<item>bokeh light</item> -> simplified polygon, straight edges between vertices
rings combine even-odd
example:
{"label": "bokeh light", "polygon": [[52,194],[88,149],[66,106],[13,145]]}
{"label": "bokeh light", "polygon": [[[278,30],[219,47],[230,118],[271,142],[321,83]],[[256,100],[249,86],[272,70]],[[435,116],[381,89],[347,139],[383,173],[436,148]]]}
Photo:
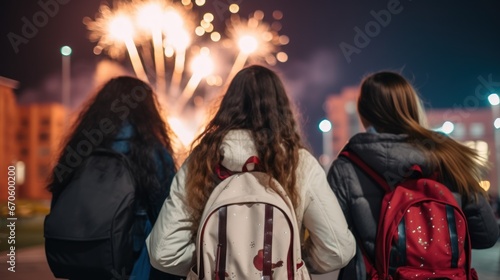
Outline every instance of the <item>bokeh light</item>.
{"label": "bokeh light", "polygon": [[63,46],[61,49],[61,54],[64,56],[70,56],[72,52],[72,51],[71,47],[67,46]]}
{"label": "bokeh light", "polygon": [[332,129],[332,125],[330,121],[326,119],[322,120],[319,124],[319,129],[323,132],[325,133],[330,131]]}
{"label": "bokeh light", "polygon": [[488,96],[488,100],[491,105],[495,106],[500,104],[500,98],[498,94],[494,93],[493,93]]}
{"label": "bokeh light", "polygon": [[448,121],[445,121],[443,124],[441,129],[443,133],[448,134],[452,133],[454,131],[455,127],[455,126],[452,122]]}
{"label": "bokeh light", "polygon": [[500,118],[496,118],[494,121],[494,126],[497,130],[498,129],[500,128]]}

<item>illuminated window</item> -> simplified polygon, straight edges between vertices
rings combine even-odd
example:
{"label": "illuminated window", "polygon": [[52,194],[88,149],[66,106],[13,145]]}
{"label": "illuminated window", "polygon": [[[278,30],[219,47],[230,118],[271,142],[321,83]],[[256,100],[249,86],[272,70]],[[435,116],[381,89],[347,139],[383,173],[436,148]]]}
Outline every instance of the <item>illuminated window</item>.
{"label": "illuminated window", "polygon": [[488,154],[488,143],[484,141],[476,141],[476,149],[481,157],[486,158],[487,158]]}
{"label": "illuminated window", "polygon": [[484,124],[480,123],[472,123],[470,126],[470,131],[469,131],[471,136],[477,138],[484,136],[484,130],[485,132]]}
{"label": "illuminated window", "polygon": [[465,124],[460,123],[456,123],[454,126],[453,135],[453,137],[459,140],[464,138],[466,134],[466,129],[464,125]]}
{"label": "illuminated window", "polygon": [[25,181],[26,173],[26,166],[24,162],[22,161],[17,161],[15,167],[16,165],[16,183],[20,185],[23,185]]}
{"label": "illuminated window", "polygon": [[481,158],[481,160],[486,161],[488,158],[488,154],[490,153],[488,143],[484,141],[478,140],[480,141],[467,141],[463,143],[465,145],[471,148],[476,150]]}

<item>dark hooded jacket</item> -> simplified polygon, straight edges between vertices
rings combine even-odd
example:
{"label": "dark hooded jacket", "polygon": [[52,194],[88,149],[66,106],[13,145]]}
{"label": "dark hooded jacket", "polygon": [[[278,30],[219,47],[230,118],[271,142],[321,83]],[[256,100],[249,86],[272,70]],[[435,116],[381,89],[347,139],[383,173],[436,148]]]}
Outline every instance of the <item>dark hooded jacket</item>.
{"label": "dark hooded jacket", "polygon": [[[369,178],[358,167],[354,167],[352,163],[345,157],[339,157],[333,163],[328,172],[328,180],[337,197],[351,230],[359,242],[361,242],[369,257],[373,260],[375,253],[375,242],[378,220],[384,191]],[[382,133],[359,133],[351,138],[345,147],[358,155],[361,159],[378,173],[384,177],[391,187],[403,179],[408,170],[412,165],[417,164],[422,167],[424,176],[432,175],[433,169],[431,164],[420,150],[406,141],[407,136]],[[467,218],[471,240],[472,248],[477,249],[490,248],[498,240],[499,230],[497,222],[492,209],[484,196],[478,195],[479,199],[475,202],[473,200],[465,201],[461,198],[462,209]],[[365,279],[366,274],[361,254],[358,247],[356,256],[341,272],[341,279]],[[452,185],[444,183],[454,192],[456,191]]]}

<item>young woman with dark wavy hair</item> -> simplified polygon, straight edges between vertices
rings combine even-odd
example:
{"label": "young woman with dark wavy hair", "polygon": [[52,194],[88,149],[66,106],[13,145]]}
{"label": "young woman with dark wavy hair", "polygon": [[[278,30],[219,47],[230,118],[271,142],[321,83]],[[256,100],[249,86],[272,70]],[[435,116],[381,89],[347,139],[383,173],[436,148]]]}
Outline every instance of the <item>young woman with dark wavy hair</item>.
{"label": "young woman with dark wavy hair", "polygon": [[[149,85],[138,79],[132,77],[122,76],[110,80],[92,97],[85,104],[71,128],[49,182],[48,189],[53,194],[52,205],[56,203],[59,196],[87,156],[97,149],[106,148],[125,155],[129,160],[134,178],[136,182],[136,207],[146,209],[149,214],[151,223],[154,224],[162,205],[168,194],[173,177],[176,171],[173,157],[172,140],[172,132],[160,114],[160,108],[153,91]],[[165,275],[154,270],[151,275],[158,273]]]}
{"label": "young woman with dark wavy hair", "polygon": [[350,232],[334,195],[328,185],[325,172],[315,158],[305,149],[299,134],[298,124],[294,116],[291,104],[279,77],[270,69],[260,66],[251,66],[241,70],[231,82],[216,113],[204,131],[197,139],[190,155],[177,174],[171,187],[171,192],[160,213],[158,221],[148,239],[147,244],[153,266],[160,270],[174,274],[185,276],[196,262],[195,251],[195,238],[205,204],[215,186],[219,183],[214,166],[219,164],[233,172],[240,172],[247,159],[256,155],[259,159],[259,170],[275,178],[283,187],[294,205],[299,225],[307,228],[310,237],[305,243],[303,250],[304,261],[310,272],[325,273],[343,267],[354,255],[354,239]]}
{"label": "young woman with dark wavy hair", "polygon": [[[492,247],[498,239],[499,231],[495,217],[487,199],[487,195],[479,183],[485,171],[486,164],[476,151],[440,133],[426,128],[426,118],[419,97],[410,83],[400,74],[392,72],[379,72],[367,76],[362,82],[357,104],[358,115],[367,132],[356,134],[350,139],[345,148],[354,153],[377,173],[387,180],[388,185],[392,187],[404,179],[410,167],[418,164],[426,176],[430,176],[436,172],[439,176],[438,180],[450,188],[452,192],[459,194],[463,212],[465,213],[470,234],[472,248],[477,249]],[[371,261],[374,261],[377,226],[384,191],[345,157],[340,157],[333,162],[328,174],[328,180],[340,203],[350,227]],[[363,257],[359,253],[340,273],[342,279],[365,279]]]}

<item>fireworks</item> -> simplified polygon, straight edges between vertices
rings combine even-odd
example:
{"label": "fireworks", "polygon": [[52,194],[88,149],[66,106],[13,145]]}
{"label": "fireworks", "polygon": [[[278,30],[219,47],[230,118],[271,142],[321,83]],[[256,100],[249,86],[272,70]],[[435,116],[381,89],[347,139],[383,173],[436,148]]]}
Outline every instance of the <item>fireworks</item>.
{"label": "fireworks", "polygon": [[[85,17],[84,22],[90,32],[89,39],[97,43],[93,52],[98,55],[104,52],[114,59],[122,59],[127,53],[137,77],[147,82],[151,79],[160,98],[168,103],[172,113],[178,115],[169,117],[178,119],[182,111],[187,108],[199,85],[211,86],[211,91],[218,90],[230,80],[249,61],[274,65],[278,62],[286,62],[287,54],[279,50],[281,46],[288,44],[288,36],[280,35],[282,12],[274,11],[272,15],[272,23],[265,22],[263,11],[255,11],[246,19],[238,14],[240,9],[237,4],[227,5],[225,13],[221,13],[220,6],[217,14],[230,14],[227,20],[216,18],[212,12],[206,12],[198,15],[197,11],[205,4],[205,0],[185,0],[179,1],[159,0],[129,1],[117,2],[112,8],[103,4],[96,15],[95,20]],[[223,33],[218,31],[216,25],[225,22]],[[231,66],[224,67],[223,61],[234,61]],[[223,54],[216,60],[212,55],[217,53]],[[207,89],[202,97],[208,99]]]}
{"label": "fireworks", "polygon": [[[229,80],[244,66],[250,56],[253,56],[254,60],[259,61],[263,60],[270,65],[275,65],[277,60],[275,54],[279,47],[279,46],[288,44],[288,37],[284,36],[281,41],[278,32],[281,25],[276,22],[273,28],[263,21],[264,13],[258,10],[253,13],[247,20],[241,19],[239,15],[233,14],[227,24],[228,28],[229,37],[236,46],[239,51],[232,68],[227,78]],[[280,17],[280,13],[276,12],[274,17]],[[285,58],[282,62],[286,62]]]}

